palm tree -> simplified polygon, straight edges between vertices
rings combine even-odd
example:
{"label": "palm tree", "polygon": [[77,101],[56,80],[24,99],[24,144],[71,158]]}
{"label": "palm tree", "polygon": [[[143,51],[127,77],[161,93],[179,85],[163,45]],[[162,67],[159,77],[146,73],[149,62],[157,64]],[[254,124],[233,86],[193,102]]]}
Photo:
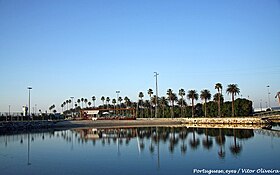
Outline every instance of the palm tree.
{"label": "palm tree", "polygon": [[122,97],[118,97],[118,100],[120,104],[120,108],[121,106],[121,102],[123,101]]}
{"label": "palm tree", "polygon": [[188,99],[191,99],[192,103],[192,117],[194,117],[194,100],[197,100],[198,99],[198,95],[196,91],[197,90],[189,90],[187,96]]}
{"label": "palm tree", "polygon": [[221,103],[221,98],[220,100],[222,89],[222,84],[220,83],[216,83],[215,88],[216,90],[217,88],[218,94],[218,116],[221,117],[221,107],[220,109]]}
{"label": "palm tree", "polygon": [[101,98],[101,100],[103,104],[103,108],[104,108],[104,104],[105,98],[103,95]]}
{"label": "palm tree", "polygon": [[112,99],[112,102],[114,106],[114,110],[115,109],[116,99]]}
{"label": "palm tree", "polygon": [[145,115],[148,119],[149,116],[149,109],[151,105],[150,106],[150,101],[149,100],[145,100],[143,103],[143,104]]}
{"label": "palm tree", "polygon": [[87,103],[88,101],[85,97],[84,101],[87,108]]}
{"label": "palm tree", "polygon": [[[66,102],[64,100],[63,105],[66,106]],[[67,108],[67,110],[68,110],[68,109]]]}
{"label": "palm tree", "polygon": [[110,98],[108,97],[106,97],[107,109],[109,106]]}
{"label": "palm tree", "polygon": [[[143,92],[139,92],[139,96],[140,100],[139,101],[141,104],[138,106],[143,107],[143,99],[144,95]],[[141,115],[143,119],[143,110],[141,110]]]}
{"label": "palm tree", "polygon": [[173,94],[172,92],[171,96],[170,100],[171,99],[172,113],[172,118],[174,118],[174,104],[177,100],[178,102],[178,98],[176,94],[174,92]]}
{"label": "palm tree", "polygon": [[[68,103],[71,104],[72,100],[70,99],[69,98]],[[71,105],[70,108],[71,110]]]}
{"label": "palm tree", "polygon": [[77,99],[77,103],[79,104],[80,107],[80,104],[81,100],[79,99]]}
{"label": "palm tree", "polygon": [[148,89],[148,92],[147,92],[150,97],[150,106],[151,116],[153,116],[152,113],[152,98],[153,90],[152,89]]}
{"label": "palm tree", "polygon": [[184,89],[180,89],[179,92],[179,97],[180,95],[182,100],[180,100],[181,102],[181,118],[183,115],[183,105],[185,93],[185,90]]}
{"label": "palm tree", "polygon": [[171,98],[173,93],[172,89],[168,89],[167,92],[167,93],[169,100],[170,109],[171,113],[171,117],[173,117],[173,112],[174,114],[172,107],[171,102],[172,104],[171,100],[172,102]]}
{"label": "palm tree", "polygon": [[82,105],[82,109],[83,107],[84,98],[81,98]]}
{"label": "palm tree", "polygon": [[227,93],[232,95],[232,116],[233,118],[235,114],[234,113],[234,96],[235,96],[240,93],[240,89],[239,89],[237,84],[229,84],[227,90],[226,91]]}
{"label": "palm tree", "polygon": [[126,95],[124,98],[124,99],[126,106],[127,107],[128,107],[129,99]]}
{"label": "palm tree", "polygon": [[91,102],[89,100],[88,104],[89,108],[91,106]]}
{"label": "palm tree", "polygon": [[168,101],[167,100],[164,96],[159,99],[160,105],[162,109],[162,117],[164,117],[165,113],[165,108],[168,104]]}
{"label": "palm tree", "polygon": [[63,103],[61,104],[62,112],[63,114],[63,107],[64,107]]}
{"label": "palm tree", "polygon": [[96,98],[95,96],[92,96],[93,105],[95,108],[95,104]]}
{"label": "palm tree", "polygon": [[204,100],[205,110],[204,108],[205,112],[205,117],[207,117],[207,100],[210,100],[211,98],[211,94],[209,90],[205,89],[206,90],[202,90],[200,96],[201,100]]}
{"label": "palm tree", "polygon": [[67,112],[69,108],[68,109],[69,100],[66,100],[67,108]]}
{"label": "palm tree", "polygon": [[[119,104],[119,108],[121,108],[123,99],[121,98],[123,97],[118,97]],[[122,111],[119,111],[120,114]]]}

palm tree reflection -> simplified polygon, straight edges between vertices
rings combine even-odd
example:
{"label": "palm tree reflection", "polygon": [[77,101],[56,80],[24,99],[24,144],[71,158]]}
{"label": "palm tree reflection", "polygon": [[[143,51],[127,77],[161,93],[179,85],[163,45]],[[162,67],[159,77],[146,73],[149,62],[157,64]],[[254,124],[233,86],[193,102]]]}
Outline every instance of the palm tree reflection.
{"label": "palm tree reflection", "polygon": [[208,129],[206,127],[205,132],[206,137],[207,138],[203,139],[203,146],[207,149],[209,150],[213,145],[213,142],[211,138],[209,139],[208,133]]}
{"label": "palm tree reflection", "polygon": [[183,128],[179,135],[179,139],[180,138],[182,142],[181,149],[181,154],[185,155],[187,150],[187,145],[185,143],[186,137],[187,139],[187,134],[188,134],[185,128]]}
{"label": "palm tree reflection", "polygon": [[223,149],[225,142],[225,137],[226,136],[222,135],[222,131],[220,127],[219,131],[219,135],[220,136],[216,137],[216,142],[219,146],[219,148],[218,155],[220,159],[224,159],[225,157],[225,150],[223,150]]}
{"label": "palm tree reflection", "polygon": [[230,150],[232,154],[236,156],[237,155],[241,152],[242,148],[242,146],[238,143],[236,141],[236,131],[237,130],[233,129],[234,140],[234,144],[230,146]]}
{"label": "palm tree reflection", "polygon": [[195,134],[195,128],[192,128],[193,137],[192,138],[190,141],[190,145],[193,150],[197,149],[198,145],[200,144],[199,139],[196,139]]}

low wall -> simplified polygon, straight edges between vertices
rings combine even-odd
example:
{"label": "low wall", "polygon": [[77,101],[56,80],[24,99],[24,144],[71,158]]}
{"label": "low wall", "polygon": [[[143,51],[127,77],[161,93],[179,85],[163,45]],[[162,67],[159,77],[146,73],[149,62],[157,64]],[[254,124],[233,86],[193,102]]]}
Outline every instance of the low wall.
{"label": "low wall", "polygon": [[247,117],[243,118],[184,118],[180,119],[183,124],[185,123],[186,124],[267,124],[267,122],[263,120],[260,119],[262,118],[252,117]]}

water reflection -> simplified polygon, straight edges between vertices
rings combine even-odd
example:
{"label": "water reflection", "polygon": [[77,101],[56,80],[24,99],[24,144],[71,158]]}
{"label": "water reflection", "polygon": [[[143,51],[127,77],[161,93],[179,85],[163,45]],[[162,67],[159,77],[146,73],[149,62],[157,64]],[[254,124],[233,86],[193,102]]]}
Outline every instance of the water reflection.
{"label": "water reflection", "polygon": [[[91,140],[94,147],[96,144],[96,142],[101,142],[103,146],[110,145],[112,142],[118,146],[118,153],[120,146],[122,146],[124,141],[126,146],[129,145],[131,140],[135,138],[137,142],[139,153],[143,152],[147,148],[151,154],[155,153],[156,145],[160,143],[164,144],[168,143],[168,149],[171,154],[174,153],[176,148],[180,145],[180,151],[182,155],[185,155],[187,151],[187,143],[189,143],[190,148],[194,151],[198,149],[212,150],[214,143],[214,139],[216,143],[218,148],[218,155],[220,158],[224,158],[226,154],[225,144],[227,139],[232,139],[233,143],[230,145],[229,150],[233,155],[238,156],[242,151],[242,143],[239,141],[243,139],[248,139],[254,137],[254,130],[246,129],[248,130],[240,129],[226,129],[192,128],[170,127],[165,127],[159,128],[155,127],[153,128],[133,128],[101,129],[92,128],[84,129],[75,129],[71,131],[78,137],[78,141],[83,144]],[[66,142],[73,139],[65,137]],[[188,139],[188,134],[190,136]],[[202,147],[200,146],[202,142]]]}
{"label": "water reflection", "polygon": [[[27,166],[31,167],[44,160],[42,157],[46,158],[50,161],[42,162],[47,165],[50,162],[56,162],[56,154],[58,153],[67,160],[75,162],[83,161],[82,158],[88,154],[95,154],[89,159],[92,161],[96,159],[107,160],[103,158],[107,155],[109,160],[115,156],[116,160],[120,161],[127,158],[127,161],[135,160],[139,161],[139,157],[145,159],[149,157],[153,160],[154,166],[158,169],[165,168],[167,158],[172,157],[169,161],[179,157],[181,161],[186,161],[196,159],[201,159],[205,155],[215,155],[210,158],[208,157],[203,159],[219,160],[238,159],[244,154],[247,155],[246,152],[250,152],[252,145],[244,143],[254,140],[255,135],[277,138],[279,137],[279,131],[269,130],[235,129],[226,129],[220,128],[216,129],[208,128],[167,127],[151,127],[143,128],[83,128],[59,131],[51,130],[53,131],[12,134],[0,134],[0,163],[6,162],[2,155],[7,154],[13,154],[13,150],[23,150],[17,152],[15,156],[25,155],[22,161],[26,165],[27,158]],[[75,153],[72,159],[68,157],[71,153]],[[257,140],[254,142],[260,144],[261,142]],[[44,154],[47,148],[48,153]],[[96,156],[96,152],[101,153]],[[52,155],[47,158],[49,153]],[[270,154],[273,155],[273,149]],[[9,150],[12,152],[7,153]]]}

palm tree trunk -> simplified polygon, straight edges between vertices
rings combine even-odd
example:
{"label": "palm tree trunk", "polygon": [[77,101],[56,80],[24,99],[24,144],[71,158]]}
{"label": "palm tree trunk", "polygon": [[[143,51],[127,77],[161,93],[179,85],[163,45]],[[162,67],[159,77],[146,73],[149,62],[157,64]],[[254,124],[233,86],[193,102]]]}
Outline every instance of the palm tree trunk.
{"label": "palm tree trunk", "polygon": [[207,108],[207,100],[205,98],[205,117],[207,117],[207,110],[206,112]]}
{"label": "palm tree trunk", "polygon": [[232,117],[234,117],[234,93],[232,93]]}
{"label": "palm tree trunk", "polygon": [[194,116],[194,99],[192,97],[192,119]]}
{"label": "palm tree trunk", "polygon": [[221,117],[220,102],[220,93],[218,93],[218,117]]}

